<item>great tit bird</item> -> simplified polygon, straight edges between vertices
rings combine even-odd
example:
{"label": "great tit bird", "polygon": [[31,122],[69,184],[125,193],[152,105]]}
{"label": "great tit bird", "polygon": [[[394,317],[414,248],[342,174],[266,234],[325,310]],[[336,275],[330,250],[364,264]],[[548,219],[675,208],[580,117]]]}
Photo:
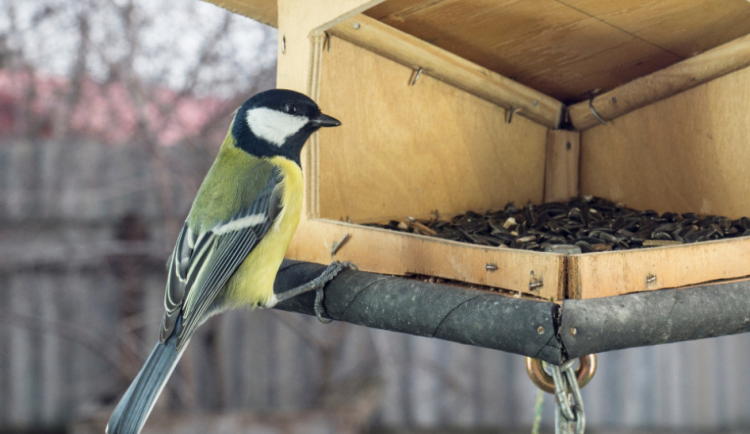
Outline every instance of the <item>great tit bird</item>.
{"label": "great tit bird", "polygon": [[[159,340],[142,369],[117,406],[106,428],[107,434],[138,434],[196,328],[213,315],[227,309],[244,306],[270,307],[282,300],[273,293],[273,283],[299,221],[302,206],[303,182],[300,158],[303,146],[310,135],[322,127],[333,127],[341,125],[339,121],[322,113],[315,102],[303,94],[287,90],[270,90],[253,96],[236,111],[228,133],[212,166],[199,189],[168,264],[168,275]],[[318,291],[315,308],[320,320],[322,286],[350,263],[335,262],[322,275],[309,284],[281,294],[285,299],[303,292],[314,290]]]}

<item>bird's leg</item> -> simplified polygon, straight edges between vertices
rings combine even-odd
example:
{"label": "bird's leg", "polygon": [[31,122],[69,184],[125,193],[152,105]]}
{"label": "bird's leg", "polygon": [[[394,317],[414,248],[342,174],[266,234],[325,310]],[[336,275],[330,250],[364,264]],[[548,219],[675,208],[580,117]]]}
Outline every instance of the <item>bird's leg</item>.
{"label": "bird's leg", "polygon": [[324,296],[324,288],[325,284],[332,280],[344,269],[358,269],[355,264],[348,261],[343,262],[337,261],[333,261],[323,272],[320,276],[305,284],[276,295],[274,302],[271,304],[266,304],[266,307],[272,307],[278,303],[307,292],[312,291],[316,291],[314,310],[318,319],[324,323],[330,323],[332,320],[321,317],[324,310],[323,304]]}

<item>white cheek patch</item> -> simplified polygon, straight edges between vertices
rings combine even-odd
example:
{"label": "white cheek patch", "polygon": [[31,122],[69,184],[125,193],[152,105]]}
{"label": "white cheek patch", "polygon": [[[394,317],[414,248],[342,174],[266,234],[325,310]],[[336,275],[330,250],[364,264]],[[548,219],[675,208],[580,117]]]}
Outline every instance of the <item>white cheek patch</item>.
{"label": "white cheek patch", "polygon": [[308,118],[301,116],[296,116],[273,110],[266,108],[256,108],[247,111],[246,116],[247,123],[249,127],[254,135],[280,147],[284,144],[285,140],[296,133],[309,122]]}

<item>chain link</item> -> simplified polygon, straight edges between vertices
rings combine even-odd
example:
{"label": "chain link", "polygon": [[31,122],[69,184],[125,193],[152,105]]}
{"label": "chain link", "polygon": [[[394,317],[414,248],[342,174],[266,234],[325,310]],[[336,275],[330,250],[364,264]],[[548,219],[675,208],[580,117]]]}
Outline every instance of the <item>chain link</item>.
{"label": "chain link", "polygon": [[545,363],[545,368],[549,370],[553,379],[555,387],[556,403],[558,414],[562,420],[558,420],[558,432],[562,433],[566,433],[570,432],[569,428],[571,424],[575,424],[575,434],[583,434],[585,429],[585,415],[582,397],[579,386],[573,367],[575,359],[566,362],[559,366],[550,365]]}

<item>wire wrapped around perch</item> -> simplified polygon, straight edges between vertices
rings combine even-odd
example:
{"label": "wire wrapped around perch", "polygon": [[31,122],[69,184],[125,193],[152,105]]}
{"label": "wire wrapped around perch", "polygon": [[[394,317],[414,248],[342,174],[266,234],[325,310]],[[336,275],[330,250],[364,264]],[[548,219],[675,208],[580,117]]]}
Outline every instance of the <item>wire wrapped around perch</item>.
{"label": "wire wrapped around perch", "polygon": [[[562,362],[561,346],[556,336],[556,325],[559,306],[554,303],[516,298],[395,277],[357,271],[346,270],[326,286],[324,304],[327,315],[336,320],[369,327],[435,338],[515,353],[557,364]],[[294,261],[284,261],[277,277],[274,290],[279,293],[304,283],[318,276],[325,267],[321,265]],[[278,304],[274,308],[313,315],[314,294],[310,292]]]}

